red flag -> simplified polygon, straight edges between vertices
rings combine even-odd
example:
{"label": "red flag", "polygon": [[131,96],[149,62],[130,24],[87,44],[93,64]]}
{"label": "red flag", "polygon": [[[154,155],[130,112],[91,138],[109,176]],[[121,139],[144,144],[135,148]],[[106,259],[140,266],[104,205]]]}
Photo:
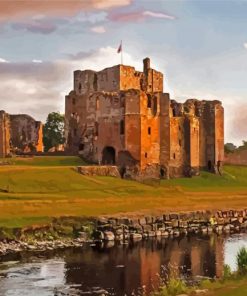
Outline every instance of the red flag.
{"label": "red flag", "polygon": [[120,53],[122,50],[122,42],[121,42],[118,48],[117,53]]}

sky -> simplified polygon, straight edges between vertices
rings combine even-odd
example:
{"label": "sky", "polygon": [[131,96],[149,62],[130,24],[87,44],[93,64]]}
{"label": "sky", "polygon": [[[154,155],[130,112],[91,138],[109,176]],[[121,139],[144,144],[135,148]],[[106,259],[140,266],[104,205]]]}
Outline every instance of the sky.
{"label": "sky", "polygon": [[73,71],[79,69],[89,69],[98,70],[121,63],[120,55],[116,52],[121,40],[123,44],[123,64],[135,66],[138,70],[142,70],[142,59],[150,56],[152,67],[164,73],[164,91],[171,93],[171,98],[181,102],[190,98],[221,100],[225,109],[225,142],[233,142],[239,146],[247,137],[247,0],[218,0],[170,0],[4,0],[0,0],[0,108],[10,113],[26,113],[44,122],[49,112],[58,111],[64,113],[64,97],[73,88]]}

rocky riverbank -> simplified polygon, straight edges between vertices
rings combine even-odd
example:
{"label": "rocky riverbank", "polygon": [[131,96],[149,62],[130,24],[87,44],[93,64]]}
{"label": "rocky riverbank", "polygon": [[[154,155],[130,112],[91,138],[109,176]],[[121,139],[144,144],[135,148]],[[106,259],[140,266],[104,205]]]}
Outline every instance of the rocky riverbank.
{"label": "rocky riverbank", "polygon": [[197,234],[201,233],[206,234],[214,232],[219,234],[224,233],[237,232],[247,228],[247,210],[235,211],[237,210],[228,210],[230,211],[205,212],[201,211],[186,213],[177,213],[165,214],[157,217],[150,216],[138,218],[103,218],[97,220],[96,230],[93,233],[93,239],[101,241],[102,240],[108,241],[117,240],[117,241],[133,239],[143,239],[163,236],[164,237],[179,237],[180,235]]}
{"label": "rocky riverbank", "polygon": [[12,253],[26,251],[44,251],[72,247],[81,247],[85,242],[112,241],[122,241],[127,242],[130,240],[139,240],[158,237],[178,237],[183,235],[198,234],[208,234],[215,232],[218,234],[245,231],[247,227],[247,209],[241,210],[234,210],[213,212],[207,211],[203,211],[180,213],[168,213],[158,216],[141,216],[137,218],[121,217],[106,217],[96,218],[74,217],[63,217],[54,219],[49,225],[27,227],[22,229],[16,229],[0,228],[0,256]]}
{"label": "rocky riverbank", "polygon": [[59,249],[63,249],[71,247],[80,247],[86,242],[82,239],[78,238],[76,239],[69,239],[50,241],[35,241],[31,242],[19,241],[8,241],[10,242],[4,241],[0,242],[0,256],[3,256],[8,254],[21,252],[28,251],[35,251],[39,252],[50,251]]}

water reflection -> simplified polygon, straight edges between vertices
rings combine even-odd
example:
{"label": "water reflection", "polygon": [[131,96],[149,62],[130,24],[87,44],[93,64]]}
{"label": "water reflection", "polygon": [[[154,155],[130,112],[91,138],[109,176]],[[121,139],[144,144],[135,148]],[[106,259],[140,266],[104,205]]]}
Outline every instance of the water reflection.
{"label": "water reflection", "polygon": [[216,235],[196,237],[189,237],[141,241],[128,244],[104,244],[91,247],[87,246],[78,249],[72,249],[56,252],[49,252],[40,258],[29,253],[10,256],[4,260],[19,260],[11,263],[5,262],[0,263],[0,295],[6,296],[33,295],[61,295],[62,291],[66,295],[84,295],[87,291],[88,295],[94,295],[102,289],[106,290],[113,295],[130,295],[140,287],[145,286],[147,291],[151,290],[158,284],[159,276],[165,271],[172,272],[176,275],[190,278],[195,276],[218,277],[222,275],[224,262],[234,268],[236,253],[241,245],[247,245],[247,234],[228,237],[217,237]]}

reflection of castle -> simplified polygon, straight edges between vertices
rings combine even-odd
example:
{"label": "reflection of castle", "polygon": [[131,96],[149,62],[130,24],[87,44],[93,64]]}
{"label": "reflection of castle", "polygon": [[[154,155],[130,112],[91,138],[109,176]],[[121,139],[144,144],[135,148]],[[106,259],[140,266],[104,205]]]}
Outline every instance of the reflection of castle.
{"label": "reflection of castle", "polygon": [[220,277],[223,271],[224,257],[223,251],[224,243],[224,239],[214,236],[209,237],[188,237],[165,240],[150,240],[132,245],[119,245],[112,248],[92,251],[92,250],[69,253],[66,259],[66,283],[79,284],[83,283],[82,288],[97,286],[108,288],[112,287],[117,295],[131,294],[134,289],[145,286],[147,291],[149,291],[160,282],[157,275],[162,275],[162,266],[168,267],[168,273],[171,272],[176,276],[183,275],[196,276],[198,275],[212,277],[216,276]]}
{"label": "reflection of castle", "polygon": [[123,167],[137,165],[142,171],[151,166],[156,168],[165,176],[178,176],[196,171],[201,167],[206,167],[213,170],[218,161],[223,160],[224,152],[224,111],[220,101],[201,101],[193,99],[186,101],[183,105],[170,99],[169,94],[163,92],[163,74],[151,68],[149,58],[145,58],[143,72],[136,71],[134,67],[123,65],[117,65],[98,72],[90,70],[80,71],[74,71],[74,88],[66,98],[65,103],[65,121],[66,143],[67,150],[78,152],[86,159],[97,163],[110,164],[116,163]]}

